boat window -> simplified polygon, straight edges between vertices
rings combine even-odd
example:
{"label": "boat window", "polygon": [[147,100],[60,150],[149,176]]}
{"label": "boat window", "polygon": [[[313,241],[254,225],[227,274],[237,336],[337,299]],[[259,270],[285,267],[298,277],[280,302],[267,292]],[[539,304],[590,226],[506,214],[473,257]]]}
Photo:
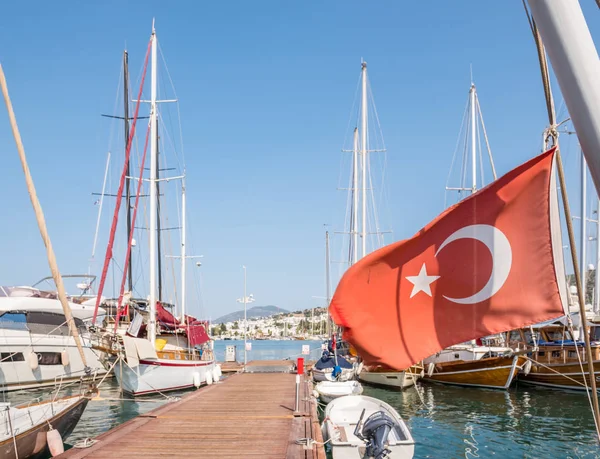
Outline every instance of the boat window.
{"label": "boat window", "polygon": [[[30,331],[35,334],[69,336],[70,334],[64,314],[36,311],[27,312],[27,323]],[[81,332],[86,328],[81,320],[82,319],[74,318],[77,327]]]}
{"label": "boat window", "polygon": [[1,353],[0,354],[0,363],[24,361],[24,357],[23,353],[19,352],[3,352]]}
{"label": "boat window", "polygon": [[460,358],[459,354],[455,353],[457,354],[454,354],[454,358],[459,359]]}
{"label": "boat window", "polygon": [[545,356],[545,351],[538,351],[538,356],[541,357]]}
{"label": "boat window", "polygon": [[576,351],[570,351],[572,350],[568,351],[568,357],[571,358],[576,358],[577,356],[577,355]]}
{"label": "boat window", "polygon": [[21,330],[27,330],[26,317],[26,313],[6,312],[0,316],[0,328],[6,329]]}
{"label": "boat window", "polygon": [[557,357],[557,358],[561,356],[561,351],[552,351],[552,357]]}
{"label": "boat window", "polygon": [[590,339],[593,341],[600,341],[600,326],[592,326],[590,330]]}
{"label": "boat window", "polygon": [[512,330],[509,335],[509,341],[512,342],[518,342],[522,340],[521,336],[520,331],[516,330]]}
{"label": "boat window", "polygon": [[38,362],[41,365],[62,365],[61,353],[53,352],[37,352]]}
{"label": "boat window", "polygon": [[570,335],[568,331],[564,329],[560,328],[555,328],[557,329],[548,329],[545,331],[548,338],[548,341],[553,341],[570,340]]}

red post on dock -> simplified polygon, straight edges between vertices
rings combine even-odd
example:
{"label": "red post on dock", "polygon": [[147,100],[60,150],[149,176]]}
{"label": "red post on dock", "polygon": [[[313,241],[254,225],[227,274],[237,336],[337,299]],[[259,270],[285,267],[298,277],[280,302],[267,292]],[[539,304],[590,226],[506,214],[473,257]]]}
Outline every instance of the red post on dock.
{"label": "red post on dock", "polygon": [[297,360],[297,374],[299,375],[303,375],[304,373],[304,358],[302,357],[298,357]]}

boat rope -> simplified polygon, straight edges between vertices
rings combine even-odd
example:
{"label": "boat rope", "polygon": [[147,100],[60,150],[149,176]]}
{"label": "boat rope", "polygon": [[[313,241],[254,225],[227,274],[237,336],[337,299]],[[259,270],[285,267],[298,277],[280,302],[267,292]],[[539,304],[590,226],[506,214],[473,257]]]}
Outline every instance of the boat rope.
{"label": "boat rope", "polygon": [[545,49],[534,19],[527,7],[526,0],[522,0],[526,15],[533,35],[537,50],[548,115],[549,126],[545,131],[545,143],[548,144],[552,139],[552,144],[556,149],[556,161],[559,183],[563,205],[564,216],[568,234],[575,281],[577,287],[581,326],[583,331],[591,392],[591,409],[593,416],[598,440],[600,440],[600,410],[597,393],[593,358],[585,308],[585,301],[581,277],[585,273],[580,273],[571,213],[568,200],[566,182],[560,152],[555,110]]}
{"label": "boat rope", "polygon": [[[116,333],[121,315],[121,311],[126,280],[127,280],[129,263],[134,231],[130,231],[121,283],[118,300],[114,332]],[[136,220],[143,180],[143,176],[148,144],[150,133],[150,123],[148,123],[142,159],[140,165],[140,172],[138,182],[133,214],[131,218],[131,227],[135,229],[135,224]],[[126,309],[128,314],[128,306],[127,304]]]}
{"label": "boat rope", "polygon": [[73,444],[73,448],[82,449],[88,448],[94,445],[100,441],[101,440],[93,439],[88,437],[82,440],[78,441]]}
{"label": "boat rope", "polygon": [[10,411],[10,406],[6,406],[7,417],[11,435],[13,441],[15,457],[18,459],[19,455],[18,456],[18,451],[16,439],[16,436],[13,429],[12,421]]}
{"label": "boat rope", "polygon": [[77,328],[69,306],[61,274],[59,270],[54,252],[46,225],[43,211],[36,192],[35,187],[27,161],[23,144],[20,134],[10,98],[4,72],[0,63],[0,83],[8,113],[11,126],[23,170],[28,191],[34,211],[42,239],[46,248],[48,263],[56,286],[59,299],[68,324],[79,351],[84,367],[88,368]]}
{"label": "boat rope", "polygon": [[[550,367],[534,359],[527,356],[523,356],[527,359],[530,360],[533,364],[538,365],[548,370],[569,380],[581,386],[583,386],[587,387],[588,386],[584,383],[580,382],[573,378]],[[584,380],[585,382],[585,377]]]}
{"label": "boat rope", "polygon": [[328,443],[333,439],[331,438],[330,438],[324,442],[319,442],[311,438],[305,437],[304,438],[300,438],[295,440],[295,444],[305,446],[312,449],[313,445],[320,445],[322,446]]}
{"label": "boat rope", "polygon": [[149,40],[138,95],[133,121],[125,153],[125,159],[117,193],[115,208],[108,242],[106,252],[103,269],[98,291],[92,323],[96,322],[98,312],[102,294],[107,275],[110,262],[112,258],[112,251],[118,222],[120,206],[121,206],[123,190],[129,164],[129,160],[132,143],[135,133],[142,96],[144,82],[147,70],[147,66],[151,49],[152,40]]}

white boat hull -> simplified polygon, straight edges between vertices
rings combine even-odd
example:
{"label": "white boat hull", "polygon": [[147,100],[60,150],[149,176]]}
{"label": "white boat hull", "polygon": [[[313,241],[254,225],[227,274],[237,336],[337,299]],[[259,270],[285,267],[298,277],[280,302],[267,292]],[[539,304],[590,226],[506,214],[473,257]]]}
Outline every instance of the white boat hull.
{"label": "white boat hull", "polygon": [[162,359],[148,361],[141,360],[137,366],[131,367],[124,362],[119,362],[114,369],[115,375],[120,386],[127,393],[134,395],[139,395],[187,389],[207,383],[207,373],[212,373],[208,378],[212,381],[216,363],[212,360],[208,361],[182,361]]}
{"label": "white boat hull", "polygon": [[322,402],[329,403],[335,399],[347,395],[360,395],[363,391],[362,385],[357,381],[349,381],[341,382],[335,381],[337,382],[320,382],[315,386],[315,390],[318,394]]}
{"label": "white boat hull", "polygon": [[333,369],[331,368],[320,370],[313,367],[312,372],[312,377],[315,382],[330,381],[348,381],[354,379],[355,375],[355,368],[344,368],[341,373],[336,379],[332,375]]}
{"label": "white boat hull", "polygon": [[[85,375],[83,362],[73,338],[67,336],[37,335],[22,331],[1,329],[0,334],[0,391],[8,391],[38,388],[78,380]],[[99,356],[92,348],[87,340],[83,339],[83,349],[87,365],[91,370],[91,375],[104,375],[106,371]],[[49,363],[44,363],[44,359],[40,358],[37,368],[33,370],[28,358],[33,351],[39,356],[61,356],[64,350],[68,356],[68,364],[64,366],[58,358]]]}
{"label": "white boat hull", "polygon": [[359,438],[354,435],[354,430],[360,418],[363,408],[365,411],[364,420],[377,411],[383,411],[397,422],[398,426],[390,432],[387,441],[391,453],[388,457],[396,459],[412,459],[414,455],[414,447],[415,443],[407,427],[396,411],[386,403],[374,398],[360,395],[351,395],[335,399],[328,405],[325,411],[325,420],[322,425],[324,440],[330,443],[333,459],[365,459],[365,443]]}
{"label": "white boat hull", "polygon": [[405,389],[414,385],[421,375],[405,371],[374,372],[363,369],[358,376],[359,380],[368,384],[398,389]]}

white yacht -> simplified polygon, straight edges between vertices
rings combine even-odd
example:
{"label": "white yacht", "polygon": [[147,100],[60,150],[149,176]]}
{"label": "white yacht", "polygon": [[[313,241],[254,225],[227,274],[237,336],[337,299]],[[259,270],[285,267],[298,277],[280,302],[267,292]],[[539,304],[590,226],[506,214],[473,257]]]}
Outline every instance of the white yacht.
{"label": "white yacht", "polygon": [[[0,287],[0,391],[6,391],[36,388],[77,380],[86,375],[84,365],[74,339],[70,334],[60,302],[53,292],[39,290],[32,287]],[[71,297],[69,303],[83,343],[83,349],[89,368],[89,375],[98,375],[106,372],[97,352],[92,349],[90,337],[86,324],[91,320],[94,309],[93,301],[78,303]]]}

